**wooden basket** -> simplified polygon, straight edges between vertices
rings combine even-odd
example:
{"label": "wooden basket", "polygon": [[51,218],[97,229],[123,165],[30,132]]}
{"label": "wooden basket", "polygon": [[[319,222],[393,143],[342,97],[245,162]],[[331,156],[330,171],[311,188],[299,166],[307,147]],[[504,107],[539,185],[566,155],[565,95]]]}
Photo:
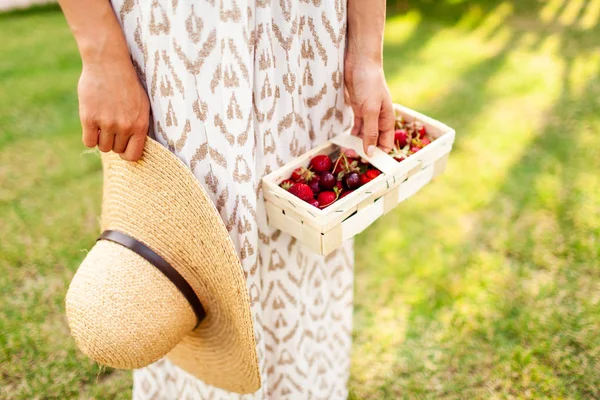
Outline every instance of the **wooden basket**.
{"label": "wooden basket", "polygon": [[[367,157],[363,150],[362,140],[346,133],[337,136],[297,158],[263,178],[262,182],[267,214],[270,226],[288,233],[319,254],[326,255],[341,245],[343,241],[351,238],[365,229],[377,219],[417,192],[435,177],[443,172],[454,141],[455,131],[451,128],[440,122],[400,105],[394,105],[396,115],[401,116],[408,122],[416,120],[426,126],[428,134],[433,140],[430,144],[400,163],[380,149],[375,149],[373,157]],[[299,199],[279,186],[282,181],[289,178],[294,169],[302,166],[307,167],[311,159],[318,154],[332,154],[341,147],[352,149],[374,166],[382,171],[381,175],[325,209],[321,210]]]}

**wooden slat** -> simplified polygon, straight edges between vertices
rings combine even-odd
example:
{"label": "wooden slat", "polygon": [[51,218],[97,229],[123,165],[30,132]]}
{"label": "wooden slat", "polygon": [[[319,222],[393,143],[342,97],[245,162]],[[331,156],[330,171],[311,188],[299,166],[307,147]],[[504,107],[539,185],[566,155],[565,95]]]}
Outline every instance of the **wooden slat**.
{"label": "wooden slat", "polygon": [[357,212],[357,213],[341,223],[342,229],[342,241],[348,240],[364,230],[374,222],[378,218],[383,215],[384,207],[383,198],[380,198],[368,207],[365,208]]}
{"label": "wooden slat", "polygon": [[449,159],[449,154],[446,154],[445,156],[439,159],[435,162],[434,167],[433,178],[434,178],[438,176],[442,173],[443,173],[447,165],[448,157]]}
{"label": "wooden slat", "polygon": [[337,224],[334,228],[325,233],[321,235],[322,241],[322,250],[321,254],[326,255],[330,253],[341,245],[343,241],[342,236],[342,224]]}
{"label": "wooden slat", "polygon": [[269,225],[274,228],[290,234],[317,253],[322,254],[322,236],[320,232],[291,218],[287,215],[283,213],[283,210],[272,203],[267,201],[265,205],[268,216]]}
{"label": "wooden slat", "polygon": [[432,179],[434,170],[433,165],[422,170],[413,176],[409,178],[403,183],[400,186],[397,203],[399,203],[414,195],[416,193]]}
{"label": "wooden slat", "polygon": [[384,215],[388,213],[395,208],[398,204],[400,185],[397,185],[388,192],[385,195],[383,200],[384,202],[384,209],[383,211]]}

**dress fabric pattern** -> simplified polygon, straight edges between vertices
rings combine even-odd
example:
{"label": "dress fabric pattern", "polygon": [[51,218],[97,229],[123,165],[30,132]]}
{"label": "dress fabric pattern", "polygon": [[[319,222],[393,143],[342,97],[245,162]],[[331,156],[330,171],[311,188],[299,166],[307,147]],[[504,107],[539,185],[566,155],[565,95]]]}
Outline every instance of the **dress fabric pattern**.
{"label": "dress fabric pattern", "polygon": [[134,399],[346,399],[349,373],[352,323],[353,252],[351,241],[327,257],[317,256],[288,235],[267,226],[260,180],[263,176],[330,137],[350,128],[353,117],[344,99],[343,67],[346,33],[346,1],[339,0],[112,0],[114,10],[123,28],[136,69],[148,92],[152,111],[152,135],[188,165],[214,202],[229,231],[241,259],[250,295],[262,384],[259,392],[242,396],[209,386],[164,359],[134,372]]}

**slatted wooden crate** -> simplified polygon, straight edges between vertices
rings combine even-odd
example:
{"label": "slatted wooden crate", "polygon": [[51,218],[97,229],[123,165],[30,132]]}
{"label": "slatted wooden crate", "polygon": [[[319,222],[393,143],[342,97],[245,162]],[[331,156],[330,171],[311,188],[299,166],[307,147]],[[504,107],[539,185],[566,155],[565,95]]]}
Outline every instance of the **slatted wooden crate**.
{"label": "slatted wooden crate", "polygon": [[[412,196],[433,179],[444,171],[454,141],[455,131],[447,125],[400,105],[394,105],[396,114],[409,122],[416,120],[426,126],[428,134],[434,141],[401,163],[377,148],[372,157],[367,157],[363,150],[362,141],[358,138],[345,133],[335,137],[299,157],[263,178],[263,188],[269,225],[288,233],[304,244],[321,254],[327,254],[340,246],[342,242],[363,231],[377,219],[396,207],[399,203]],[[352,149],[381,171],[381,175],[323,210],[318,209],[299,199],[279,186],[282,181],[289,178],[294,169],[302,166],[307,167],[311,159],[318,154],[331,155],[341,147]]]}

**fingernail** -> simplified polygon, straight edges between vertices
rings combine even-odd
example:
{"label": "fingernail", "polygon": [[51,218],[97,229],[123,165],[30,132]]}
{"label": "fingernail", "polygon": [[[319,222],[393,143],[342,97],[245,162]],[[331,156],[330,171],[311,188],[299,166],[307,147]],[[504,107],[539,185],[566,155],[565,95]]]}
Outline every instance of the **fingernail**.
{"label": "fingernail", "polygon": [[370,157],[374,156],[373,155],[374,149],[375,151],[375,147],[374,145],[370,145],[369,147],[368,145],[367,151],[367,155]]}

